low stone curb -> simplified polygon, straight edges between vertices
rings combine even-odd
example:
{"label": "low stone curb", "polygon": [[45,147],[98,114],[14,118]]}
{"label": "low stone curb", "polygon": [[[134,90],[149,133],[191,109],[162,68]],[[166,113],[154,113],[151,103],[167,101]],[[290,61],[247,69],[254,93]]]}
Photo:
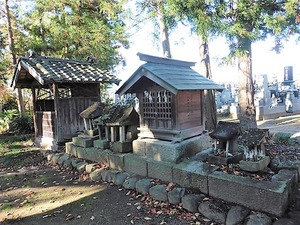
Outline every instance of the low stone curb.
{"label": "low stone curb", "polygon": [[[48,161],[55,165],[59,165],[63,166],[66,161],[72,167],[80,172],[89,172],[90,179],[93,181],[102,181],[111,183],[129,190],[134,190],[144,195],[149,193],[150,197],[156,200],[169,203],[170,204],[182,204],[183,208],[190,212],[194,213],[199,212],[207,218],[216,222],[228,225],[238,224],[244,222],[245,225],[253,225],[258,224],[267,225],[272,224],[272,218],[263,213],[259,212],[254,212],[250,215],[250,209],[237,205],[233,205],[227,210],[220,208],[218,203],[214,201],[205,201],[205,194],[187,194],[185,188],[179,187],[175,187],[170,191],[165,184],[159,184],[155,185],[151,182],[152,180],[136,174],[125,172],[113,169],[101,168],[96,168],[97,164],[93,163],[89,164],[85,160],[74,158],[67,154],[48,153],[45,157],[46,157]],[[296,214],[287,218],[281,218],[273,223],[273,225],[278,225],[283,224],[287,221],[289,225],[293,222],[300,218],[300,212],[296,211]],[[295,177],[294,173],[288,171],[284,171],[281,173],[291,179],[291,187],[299,179],[298,176]],[[275,180],[282,179],[282,175],[278,178],[274,178]],[[78,165],[84,165],[84,169],[81,167]]]}

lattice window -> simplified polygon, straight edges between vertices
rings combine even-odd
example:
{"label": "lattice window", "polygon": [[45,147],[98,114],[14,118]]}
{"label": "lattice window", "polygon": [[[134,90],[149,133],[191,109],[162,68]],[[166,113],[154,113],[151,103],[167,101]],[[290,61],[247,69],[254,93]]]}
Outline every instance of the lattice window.
{"label": "lattice window", "polygon": [[172,110],[171,104],[172,100],[172,96],[171,92],[164,90],[166,91],[144,91],[142,103],[143,107],[143,113],[144,125],[147,126],[154,128],[157,128],[172,129]]}
{"label": "lattice window", "polygon": [[42,100],[50,100],[54,99],[52,91],[49,89],[42,88],[38,90],[37,95],[37,99]]}
{"label": "lattice window", "polygon": [[68,87],[64,88],[58,88],[58,97],[61,99],[67,99],[72,97],[70,88]]}

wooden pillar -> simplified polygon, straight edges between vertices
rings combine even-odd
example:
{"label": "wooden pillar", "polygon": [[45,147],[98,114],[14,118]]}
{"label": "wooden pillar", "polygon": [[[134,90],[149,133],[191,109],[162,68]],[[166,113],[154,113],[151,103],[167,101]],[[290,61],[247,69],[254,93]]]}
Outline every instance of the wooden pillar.
{"label": "wooden pillar", "polygon": [[36,92],[34,87],[31,88],[32,93],[32,97],[33,111],[33,115],[34,131],[35,137],[39,136],[38,135],[38,131],[37,118],[36,112],[37,110],[36,103],[37,99],[36,98]]}
{"label": "wooden pillar", "polygon": [[52,86],[54,99],[54,109],[55,119],[54,123],[55,129],[55,136],[52,138],[55,138],[55,143],[60,142],[58,141],[63,141],[62,129],[62,123],[61,118],[58,114],[59,106],[58,86],[58,85],[54,83]]}

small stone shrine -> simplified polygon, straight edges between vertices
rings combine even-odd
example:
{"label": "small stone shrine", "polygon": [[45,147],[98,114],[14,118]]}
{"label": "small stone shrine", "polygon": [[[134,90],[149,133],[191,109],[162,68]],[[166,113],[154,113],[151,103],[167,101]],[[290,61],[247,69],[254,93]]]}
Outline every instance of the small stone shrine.
{"label": "small stone shrine", "polygon": [[217,126],[215,130],[209,134],[213,141],[213,154],[209,155],[208,160],[209,163],[216,164],[222,164],[226,165],[230,163],[238,162],[241,159],[242,155],[238,153],[238,138],[241,133],[240,127],[239,123],[228,122],[220,121]]}
{"label": "small stone shrine", "polygon": [[94,133],[96,132],[101,133],[100,129],[99,132],[96,126],[94,125],[93,120],[101,116],[103,112],[103,107],[105,106],[99,102],[95,102],[79,114],[83,118],[85,130],[85,133]]}
{"label": "small stone shrine", "polygon": [[139,116],[133,106],[128,107],[120,106],[116,106],[110,113],[111,117],[105,124],[105,139],[109,141],[112,149],[115,152],[121,152],[123,153],[132,151],[132,141],[137,138],[137,132],[138,134],[137,128],[139,124]]}
{"label": "small stone shrine", "polygon": [[244,131],[242,135],[239,137],[238,141],[239,145],[243,146],[244,150],[244,153],[243,160],[240,161],[240,168],[243,170],[251,172],[256,172],[262,170],[267,167],[268,163],[269,165],[270,160],[269,156],[266,156],[265,149],[265,144],[269,135],[269,131],[266,129],[259,129],[255,128],[257,129],[251,129]]}

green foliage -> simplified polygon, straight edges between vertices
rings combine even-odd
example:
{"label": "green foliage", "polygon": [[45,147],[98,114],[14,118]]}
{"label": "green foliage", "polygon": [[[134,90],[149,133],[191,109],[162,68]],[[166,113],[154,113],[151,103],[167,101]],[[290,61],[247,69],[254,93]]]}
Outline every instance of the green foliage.
{"label": "green foliage", "polygon": [[9,127],[9,125],[14,117],[19,114],[17,110],[4,110],[0,115],[0,133],[3,133],[8,131]]}
{"label": "green foliage", "polygon": [[18,116],[14,117],[9,125],[9,130],[11,133],[18,134],[29,134],[34,132],[34,128],[32,116],[24,114],[26,115]]}

